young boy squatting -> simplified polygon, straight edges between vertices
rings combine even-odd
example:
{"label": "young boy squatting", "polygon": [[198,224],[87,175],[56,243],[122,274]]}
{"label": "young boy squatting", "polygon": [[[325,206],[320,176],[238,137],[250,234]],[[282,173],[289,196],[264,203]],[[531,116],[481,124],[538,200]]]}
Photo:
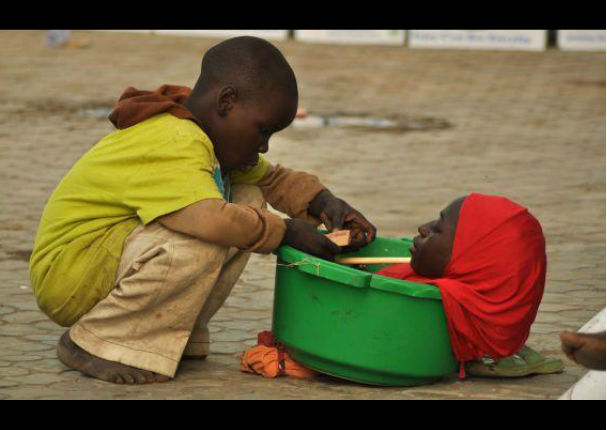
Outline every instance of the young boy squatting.
{"label": "young boy squatting", "polygon": [[[349,249],[357,249],[374,240],[376,230],[361,213],[331,194],[315,176],[272,164],[258,154],[267,152],[271,135],[287,127],[294,119],[299,101],[295,74],[279,50],[265,40],[241,36],[220,43],[204,54],[200,76],[194,88],[164,85],[154,92],[127,89],[109,118],[118,130],[102,139],[72,167],[51,196],[43,212],[30,264],[30,276],[39,307],[58,324],[69,327],[57,345],[58,356],[65,365],[94,377],[116,383],[140,383],[159,382],[174,378],[181,356],[204,357],[209,353],[208,322],[225,301],[247,262],[251,252],[269,253],[284,243],[328,260],[343,250],[315,230],[322,221],[329,229],[348,228],[357,233]],[[292,218],[285,220],[265,210],[265,201]]]}

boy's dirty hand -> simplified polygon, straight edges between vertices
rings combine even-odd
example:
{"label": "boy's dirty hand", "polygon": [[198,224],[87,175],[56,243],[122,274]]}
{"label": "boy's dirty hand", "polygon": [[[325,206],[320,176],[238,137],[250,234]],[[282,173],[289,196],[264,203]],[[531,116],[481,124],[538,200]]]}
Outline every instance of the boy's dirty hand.
{"label": "boy's dirty hand", "polygon": [[361,214],[357,211],[354,210],[345,217],[344,221],[343,228],[350,231],[350,244],[346,247],[343,248],[344,252],[354,252],[370,243],[375,239],[376,233],[376,228]]}
{"label": "boy's dirty hand", "polygon": [[305,221],[297,219],[286,219],[285,222],[287,228],[282,243],[318,257],[331,261],[333,261],[336,255],[342,252],[341,248],[323,235],[319,233],[314,225]]}
{"label": "boy's dirty hand", "polygon": [[349,252],[353,252],[370,243],[375,239],[376,233],[376,228],[358,211],[353,208],[345,201],[334,196],[327,189],[318,194],[309,205],[308,212],[313,215],[321,219],[327,229],[331,232],[337,229],[345,229],[351,231],[351,244],[343,250]]}

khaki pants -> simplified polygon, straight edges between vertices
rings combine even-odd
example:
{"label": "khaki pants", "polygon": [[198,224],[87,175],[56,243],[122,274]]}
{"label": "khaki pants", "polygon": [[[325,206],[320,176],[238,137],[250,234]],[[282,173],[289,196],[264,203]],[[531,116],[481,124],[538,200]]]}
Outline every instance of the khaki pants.
{"label": "khaki pants", "polygon": [[[243,270],[250,255],[237,249],[206,243],[193,237],[171,231],[155,221],[146,226],[139,225],[127,238],[124,245],[115,288],[70,328],[70,338],[82,348],[94,356],[168,376],[174,377],[182,355],[207,355],[209,350],[208,322],[225,301]],[[258,187],[249,185],[234,185],[232,189],[233,202],[260,208],[265,205],[261,191]]]}

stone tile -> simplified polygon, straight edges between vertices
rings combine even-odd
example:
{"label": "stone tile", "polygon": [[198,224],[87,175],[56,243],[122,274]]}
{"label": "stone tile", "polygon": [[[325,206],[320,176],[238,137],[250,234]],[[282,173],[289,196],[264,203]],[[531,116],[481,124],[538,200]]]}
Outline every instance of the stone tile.
{"label": "stone tile", "polygon": [[40,321],[48,321],[48,317],[39,311],[19,311],[3,316],[2,320],[8,323],[13,324],[25,324],[32,323]]}

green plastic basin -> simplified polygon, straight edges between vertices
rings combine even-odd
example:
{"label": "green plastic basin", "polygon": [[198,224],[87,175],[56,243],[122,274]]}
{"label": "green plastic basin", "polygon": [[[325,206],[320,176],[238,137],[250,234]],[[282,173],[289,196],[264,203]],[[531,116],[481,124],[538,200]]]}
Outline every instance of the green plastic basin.
{"label": "green plastic basin", "polygon": [[[276,338],[282,342],[295,360],[308,367],[329,375],[366,384],[397,386],[410,386],[430,383],[456,370],[456,362],[451,349],[440,293],[435,286],[398,280],[374,274],[383,266],[370,264],[365,271],[322,260],[290,247],[282,246],[277,251],[277,263],[273,318],[273,330]],[[372,244],[348,256],[408,256],[411,240],[378,237]]]}

